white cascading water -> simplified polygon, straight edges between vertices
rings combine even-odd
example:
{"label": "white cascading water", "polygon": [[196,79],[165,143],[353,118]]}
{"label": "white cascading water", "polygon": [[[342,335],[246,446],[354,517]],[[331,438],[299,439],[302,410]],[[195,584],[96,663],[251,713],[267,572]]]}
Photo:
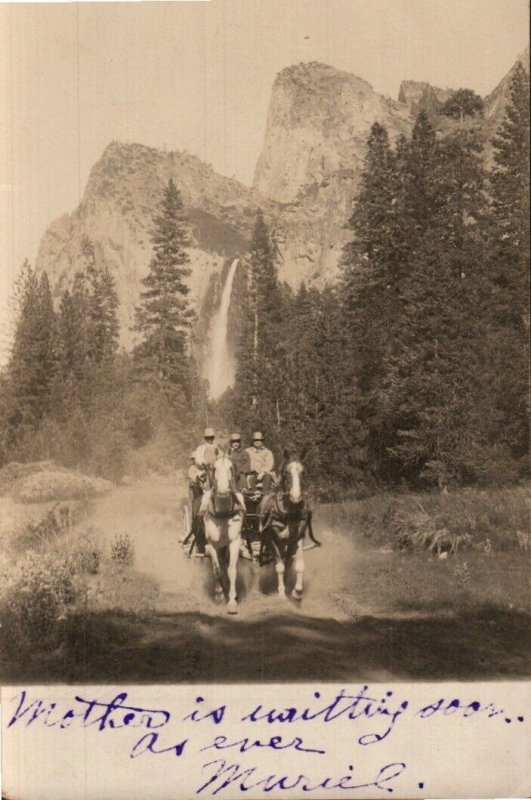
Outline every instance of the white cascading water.
{"label": "white cascading water", "polygon": [[232,385],[234,378],[235,365],[228,348],[228,315],[234,277],[239,260],[237,257],[232,263],[226,278],[222,293],[220,305],[211,322],[210,329],[210,352],[206,367],[205,376],[208,380],[211,399],[218,399],[228,387]]}

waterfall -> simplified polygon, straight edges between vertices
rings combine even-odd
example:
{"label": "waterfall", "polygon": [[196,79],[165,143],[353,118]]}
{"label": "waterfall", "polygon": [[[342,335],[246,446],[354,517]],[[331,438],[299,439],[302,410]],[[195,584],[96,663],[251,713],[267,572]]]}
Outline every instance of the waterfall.
{"label": "waterfall", "polygon": [[234,361],[229,352],[228,343],[228,315],[234,277],[239,260],[237,257],[232,263],[227,275],[223,289],[219,308],[211,320],[210,331],[210,353],[206,365],[205,376],[209,382],[211,399],[217,399],[233,383],[235,368]]}

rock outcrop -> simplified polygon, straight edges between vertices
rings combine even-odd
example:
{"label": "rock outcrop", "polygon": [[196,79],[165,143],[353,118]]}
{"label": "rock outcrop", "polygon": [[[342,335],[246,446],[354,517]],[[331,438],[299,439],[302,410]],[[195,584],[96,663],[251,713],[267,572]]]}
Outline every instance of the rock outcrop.
{"label": "rock outcrop", "polygon": [[490,94],[485,99],[485,110],[486,132],[489,138],[493,135],[503,118],[510,91],[510,85],[517,62],[521,62],[529,74],[530,62],[529,46],[518,57],[514,65]]}
{"label": "rock outcrop", "polygon": [[402,81],[399,91],[398,100],[408,106],[412,115],[415,116],[421,111],[425,111],[429,114],[436,112],[446,101],[452,95],[453,89],[443,89],[433,86],[426,82],[409,81]]}
{"label": "rock outcrop", "polygon": [[348,238],[347,223],[358,187],[367,138],[372,124],[377,121],[386,126],[392,140],[400,134],[410,133],[412,122],[408,107],[376,93],[367,81],[324,64],[312,62],[286,68],[279,73],[274,84],[268,112],[264,144],[255,172],[254,187],[261,194],[280,204],[277,219],[277,235],[280,257],[280,276],[296,287],[302,279],[319,284],[335,278],[342,248]]}
{"label": "rock outcrop", "polygon": [[365,143],[371,126],[376,120],[386,125],[392,138],[410,130],[409,110],[403,105],[376,93],[365,80],[323,64],[313,62],[287,68],[279,73],[273,87],[266,127],[264,146],[256,167],[254,186],[262,195],[281,203],[291,203],[306,192],[308,187],[321,185],[338,173],[357,170],[364,153]]}
{"label": "rock outcrop", "polygon": [[190,284],[192,302],[199,307],[208,287],[211,275],[220,271],[226,259],[235,257],[247,248],[256,208],[261,207],[267,212],[271,206],[253,191],[234,180],[221,176],[194,155],[178,152],[165,152],[141,145],[112,142],[92,170],[81,203],[74,212],[55,221],[43,235],[35,267],[47,270],[56,295],[60,294],[71,281],[79,263],[82,238],[87,235],[94,243],[98,262],[107,264],[115,279],[120,302],[119,310],[123,345],[131,344],[131,326],[134,308],[138,301],[141,279],[146,275],[152,251],[150,237],[153,218],[168,180],[172,176],[180,189],[196,242],[190,252],[192,272]]}

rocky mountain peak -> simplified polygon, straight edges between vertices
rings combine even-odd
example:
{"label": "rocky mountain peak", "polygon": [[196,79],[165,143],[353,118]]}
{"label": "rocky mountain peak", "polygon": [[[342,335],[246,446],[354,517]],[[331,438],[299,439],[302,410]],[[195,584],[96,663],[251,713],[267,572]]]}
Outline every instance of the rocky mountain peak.
{"label": "rocky mountain peak", "polygon": [[256,208],[261,206],[267,212],[270,205],[252,190],[235,180],[223,177],[194,155],[179,151],[169,152],[139,144],[116,142],[109,144],[91,171],[83,197],[77,209],[53,222],[42,238],[36,262],[36,269],[47,269],[55,294],[60,295],[71,282],[79,263],[83,238],[87,237],[94,242],[97,261],[108,266],[116,281],[120,304],[119,310],[123,345],[129,346],[131,341],[130,327],[139,295],[141,279],[146,275],[152,252],[151,235],[153,217],[159,206],[165,186],[171,176],[181,191],[186,212],[191,224],[194,241],[191,256],[192,275],[189,282],[193,304],[199,307],[208,288],[211,276],[220,272],[226,259],[234,257],[247,249]]}
{"label": "rocky mountain peak", "polygon": [[363,157],[364,145],[371,126],[376,120],[387,126],[391,136],[407,132],[410,126],[408,108],[376,93],[368,82],[356,76],[321,63],[311,62],[286,68],[280,72],[274,83],[268,113],[264,146],[256,168],[254,187],[266,196],[281,203],[293,202],[301,190],[314,184],[318,184],[344,169],[355,170],[357,161]]}
{"label": "rocky mountain peak", "polygon": [[312,62],[304,62],[286,67],[277,74],[274,86],[289,85],[295,90],[300,90],[304,92],[323,92],[326,97],[329,93],[334,83],[339,89],[341,83],[345,82],[350,84],[357,83],[360,91],[373,92],[372,86],[367,81],[352,74],[324,63],[314,61]]}
{"label": "rocky mountain peak", "polygon": [[500,122],[504,114],[506,105],[509,95],[510,85],[516,64],[520,61],[529,74],[530,68],[530,54],[528,46],[517,58],[515,63],[508,72],[490,94],[485,99],[485,115],[487,122],[489,132],[493,132]]}

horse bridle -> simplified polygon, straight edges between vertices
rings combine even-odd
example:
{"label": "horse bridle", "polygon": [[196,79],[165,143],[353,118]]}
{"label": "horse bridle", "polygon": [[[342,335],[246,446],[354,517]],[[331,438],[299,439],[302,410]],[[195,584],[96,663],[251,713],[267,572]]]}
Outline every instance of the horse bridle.
{"label": "horse bridle", "polygon": [[292,501],[289,495],[290,489],[287,479],[288,474],[287,467],[290,461],[284,463],[280,472],[280,487],[276,494],[276,503],[278,512],[284,515],[287,519],[292,520],[302,519],[305,509],[305,501],[302,492],[300,501],[296,502]]}

